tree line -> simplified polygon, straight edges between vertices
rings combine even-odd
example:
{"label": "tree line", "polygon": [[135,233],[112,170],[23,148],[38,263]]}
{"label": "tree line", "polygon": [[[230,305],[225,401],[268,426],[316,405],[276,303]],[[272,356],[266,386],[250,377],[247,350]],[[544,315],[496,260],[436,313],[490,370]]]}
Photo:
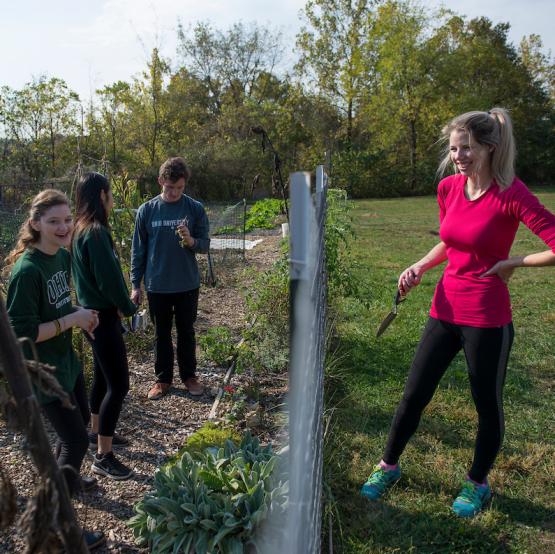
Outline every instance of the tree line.
{"label": "tree line", "polygon": [[164,58],[155,47],[143,72],[132,79],[104,86],[85,104],[62,78],[38,77],[18,90],[5,86],[0,88],[0,183],[36,182],[75,174],[80,168],[102,170],[136,179],[144,193],[156,190],[157,167],[170,155],[183,155],[193,168],[193,191],[203,199],[227,199],[241,196],[255,187],[259,193],[270,191],[273,165],[271,150],[261,148],[260,135],[252,134],[252,126],[263,126],[280,156],[283,173],[315,166],[327,159],[335,187],[345,188],[353,197],[414,195],[432,192],[437,182],[436,168],[442,147],[437,141],[441,126],[454,115],[469,110],[502,106],[511,110],[518,142],[518,174],[532,186],[553,184],[555,172],[554,146],[555,100],[555,64],[537,35],[526,36],[517,47],[508,40],[509,23],[496,24],[484,17],[469,19],[446,9],[433,12],[411,1],[349,0],[308,0],[303,11],[304,24],[294,45],[295,66],[287,71],[278,70],[286,52],[281,34],[269,27],[238,22],[226,30],[215,29],[208,23],[177,27],[178,45],[174,60]]}

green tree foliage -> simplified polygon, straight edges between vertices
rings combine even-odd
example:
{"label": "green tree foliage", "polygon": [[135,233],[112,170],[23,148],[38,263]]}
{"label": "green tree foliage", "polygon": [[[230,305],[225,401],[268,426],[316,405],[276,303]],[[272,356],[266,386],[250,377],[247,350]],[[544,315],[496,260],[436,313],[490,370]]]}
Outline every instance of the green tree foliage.
{"label": "green tree foliage", "polygon": [[47,78],[43,76],[25,85],[21,90],[15,90],[5,86],[0,89],[0,122],[3,128],[4,152],[1,168],[33,180],[37,180],[47,177],[58,177],[64,173],[75,157],[75,149],[80,130],[78,124],[79,96],[70,89],[63,80],[56,78]]}
{"label": "green tree foliage", "polygon": [[242,23],[236,23],[226,32],[213,30],[208,23],[199,23],[192,29],[185,30],[181,24],[178,29],[179,49],[183,64],[189,67],[192,73],[207,84],[213,103],[214,112],[219,112],[226,101],[241,105],[245,97],[249,98],[260,91],[260,77],[265,74],[272,74],[282,55],[280,34],[262,26],[254,25],[247,26]]}
{"label": "green tree foliage", "polygon": [[131,103],[131,88],[129,84],[123,81],[119,81],[96,91],[99,104],[96,115],[91,118],[90,124],[96,136],[102,137],[104,149],[108,160],[112,165],[113,170],[120,172],[129,160],[129,151],[127,141],[127,132],[130,122],[128,107]]}
{"label": "green tree foliage", "polygon": [[555,61],[543,52],[543,45],[540,35],[533,34],[523,38],[519,46],[519,51],[520,57],[529,74],[540,87],[542,87],[549,96],[552,103],[555,103]]}
{"label": "green tree foliage", "polygon": [[309,0],[305,6],[304,12],[308,27],[304,27],[297,38],[297,46],[301,52],[297,68],[301,75],[309,77],[314,87],[336,107],[345,118],[345,136],[348,146],[352,139],[354,121],[362,93],[372,80],[372,75],[368,68],[367,59],[365,55],[365,46],[368,39],[371,8],[372,2],[365,0]]}
{"label": "green tree foliage", "polygon": [[279,70],[285,50],[280,33],[262,25],[237,23],[226,30],[215,29],[209,23],[178,27],[178,48],[173,62],[154,49],[143,73],[128,82],[118,81],[97,91],[86,108],[62,80],[42,77],[20,89],[0,88],[0,177],[34,181],[74,174],[76,166],[127,176],[138,183],[142,195],[155,194],[158,165],[168,156],[183,155],[194,170],[189,190],[202,199],[233,199],[249,192],[256,177],[256,195],[274,193],[272,152],[261,149],[260,136],[251,133],[252,126],[263,126],[280,156],[282,175],[329,161],[333,183],[355,197],[413,195],[434,192],[440,151],[439,130],[450,118],[464,111],[502,106],[511,110],[518,144],[518,175],[532,185],[553,184],[555,172],[554,145],[555,99],[555,65],[551,54],[545,53],[539,36],[525,37],[517,48],[508,41],[509,23],[494,24],[485,17],[470,19],[447,10],[434,12],[411,0],[307,0],[303,13],[304,26],[297,37],[294,53],[297,61],[292,75]]}
{"label": "green tree foliage", "polygon": [[370,144],[367,157],[373,164],[364,184],[367,191],[379,196],[422,193],[422,184],[432,181],[435,161],[430,154],[430,148],[434,143],[442,121],[447,117],[444,104],[445,92],[450,81],[446,59],[448,55],[445,42],[439,33],[430,33],[431,20],[424,9],[415,7],[407,2],[386,2],[376,9],[367,47],[369,57],[373,58],[373,70],[377,78],[365,94],[363,116],[366,131]]}
{"label": "green tree foliage", "polygon": [[507,34],[510,27],[506,23],[494,25],[489,19],[482,17],[468,21],[455,16],[448,21],[443,29],[450,45],[449,61],[457,70],[452,80],[451,115],[472,109],[488,109],[494,106],[503,106],[510,110],[514,122],[518,148],[517,171],[521,177],[534,184],[542,184],[553,180],[555,166],[549,153],[554,148],[553,125],[555,112],[542,79],[536,79],[529,60],[520,56],[514,46],[508,42]]}

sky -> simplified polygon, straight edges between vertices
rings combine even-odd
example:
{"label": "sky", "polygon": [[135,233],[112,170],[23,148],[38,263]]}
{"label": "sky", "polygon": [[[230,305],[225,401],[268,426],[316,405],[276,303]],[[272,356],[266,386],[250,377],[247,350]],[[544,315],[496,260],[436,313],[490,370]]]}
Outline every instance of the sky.
{"label": "sky", "polygon": [[[286,49],[292,51],[296,34],[301,26],[300,14],[306,0],[18,0],[0,0],[0,86],[5,85],[18,89],[35,77],[42,75],[61,78],[84,99],[90,98],[92,91],[119,80],[127,80],[144,70],[152,47],[158,47],[163,55],[175,62],[177,41],[176,34],[179,19],[185,28],[199,21],[209,22],[213,28],[224,30],[237,21],[254,22],[282,31]],[[516,46],[524,35],[540,34],[546,54],[550,49],[555,56],[555,33],[551,30],[555,19],[555,2],[551,0],[442,0],[427,0],[428,7],[442,5],[468,17],[486,16],[495,23],[506,22],[511,24],[510,39]],[[290,63],[293,53],[284,59],[284,64]]]}

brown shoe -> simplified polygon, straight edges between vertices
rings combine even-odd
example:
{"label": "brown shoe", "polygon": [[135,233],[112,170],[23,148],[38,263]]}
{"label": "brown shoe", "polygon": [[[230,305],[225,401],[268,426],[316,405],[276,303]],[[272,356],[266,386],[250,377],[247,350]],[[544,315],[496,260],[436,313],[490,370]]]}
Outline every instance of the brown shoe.
{"label": "brown shoe", "polygon": [[156,382],[150,390],[148,394],[148,399],[155,400],[159,399],[166,395],[169,391],[171,385],[166,383]]}
{"label": "brown shoe", "polygon": [[185,386],[191,395],[196,396],[201,396],[204,392],[204,388],[202,384],[198,380],[196,377],[190,377],[183,382]]}

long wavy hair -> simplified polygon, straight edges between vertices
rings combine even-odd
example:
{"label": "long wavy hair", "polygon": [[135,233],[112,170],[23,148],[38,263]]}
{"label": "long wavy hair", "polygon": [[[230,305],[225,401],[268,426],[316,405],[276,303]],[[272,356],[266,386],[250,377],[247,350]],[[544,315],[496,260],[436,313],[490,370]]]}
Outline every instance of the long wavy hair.
{"label": "long wavy hair", "polygon": [[101,197],[101,191],[104,191],[106,195],[110,190],[109,180],[103,175],[95,172],[91,172],[83,175],[76,186],[75,199],[75,208],[76,212],[74,229],[73,234],[73,239],[77,238],[80,234],[89,230],[99,229],[100,225],[109,229],[108,218],[108,214]]}
{"label": "long wavy hair", "polygon": [[17,260],[25,250],[30,249],[41,239],[40,232],[34,229],[31,224],[33,222],[39,222],[49,209],[56,206],[63,205],[70,205],[69,200],[63,192],[55,189],[46,189],[35,196],[32,201],[28,217],[21,226],[18,234],[15,247],[10,252],[7,257],[3,271],[4,275],[9,275],[11,269]]}
{"label": "long wavy hair", "polygon": [[[463,131],[468,133],[470,140],[482,145],[494,146],[490,159],[492,174],[498,184],[502,189],[506,189],[513,183],[515,176],[515,167],[516,149],[512,122],[507,109],[496,107],[487,112],[479,111],[471,111],[458,116],[451,120],[442,130],[442,139],[448,143],[451,132],[456,131]],[[444,174],[451,161],[449,147],[447,143],[446,151],[438,169],[438,174]]]}

